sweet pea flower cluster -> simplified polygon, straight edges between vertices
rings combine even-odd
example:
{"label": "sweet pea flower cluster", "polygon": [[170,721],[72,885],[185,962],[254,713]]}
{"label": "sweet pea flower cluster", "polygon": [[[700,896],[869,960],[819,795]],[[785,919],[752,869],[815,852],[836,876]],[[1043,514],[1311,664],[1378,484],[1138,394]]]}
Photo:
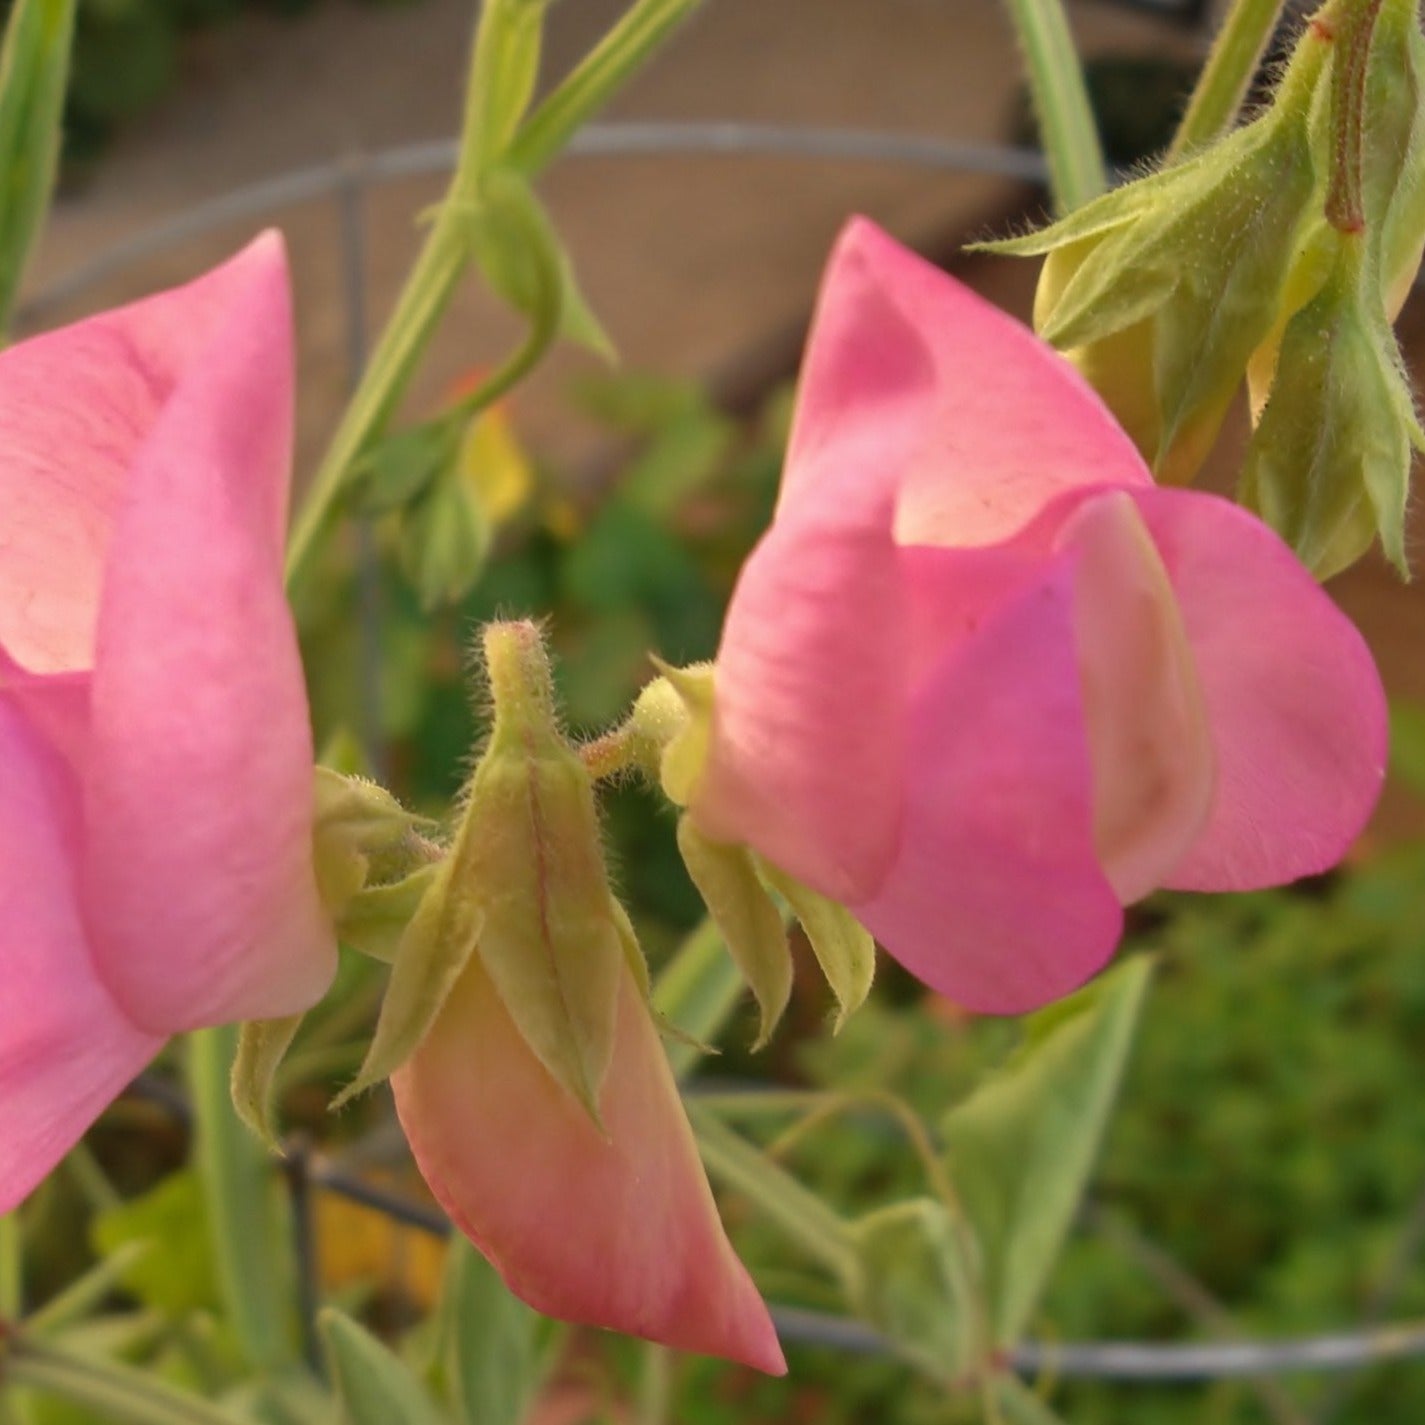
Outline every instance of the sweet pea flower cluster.
{"label": "sweet pea flower cluster", "polygon": [[172,1034],[225,1022],[285,1015],[308,1008],[326,988],[335,969],[335,938],[319,897],[312,863],[312,741],[297,639],[281,582],[292,446],[291,313],[282,241],[270,234],[200,281],[14,346],[0,354],[0,958],[0,1213],[17,1205]]}
{"label": "sweet pea flower cluster", "polygon": [[1123,909],[1156,888],[1242,890],[1282,883],[1332,867],[1359,832],[1377,797],[1385,766],[1386,718],[1381,684],[1363,640],[1281,540],[1249,512],[1207,493],[1157,487],[1135,447],[1073,367],[1023,327],[862,220],[843,233],[822,284],[775,521],[745,567],[732,600],[716,664],[714,712],[689,809],[707,835],[748,845],[776,866],[851,908],[889,952],[925,983],[974,1011],[1019,1013],[1068,993],[1104,965],[1121,936]]}

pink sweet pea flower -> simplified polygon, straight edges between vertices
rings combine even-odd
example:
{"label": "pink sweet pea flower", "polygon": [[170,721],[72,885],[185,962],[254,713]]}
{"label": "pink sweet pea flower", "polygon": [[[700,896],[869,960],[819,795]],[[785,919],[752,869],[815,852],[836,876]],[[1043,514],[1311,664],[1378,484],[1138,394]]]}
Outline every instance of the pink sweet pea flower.
{"label": "pink sweet pea flower", "polygon": [[198,282],[20,344],[0,355],[0,981],[0,1213],[19,1203],[172,1033],[223,1022],[285,1015],[310,1006],[335,971],[335,936],[319,901],[312,865],[312,748],[302,670],[281,580],[292,439],[291,306],[282,240],[271,234]]}
{"label": "pink sweet pea flower", "polygon": [[1382,784],[1387,736],[1383,693],[1366,645],[1279,538],[1237,505],[1204,493],[1156,487],[1134,447],[1073,368],[1027,330],[862,220],[843,233],[823,283],[776,520],[741,574],[718,653],[711,748],[691,808],[707,835],[745,843],[812,887],[849,905],[892,955],[933,988],[977,1012],[1021,1012],[1068,993],[1105,964],[1121,934],[1122,908],[1157,887],[1232,891],[1286,882],[1333,866],[1362,828]]}
{"label": "pink sweet pea flower", "polygon": [[515,1294],[546,1315],[621,1331],[679,1349],[727,1357],[774,1375],[787,1370],[773,1325],[755,1285],[725,1235],[657,1029],[627,968],[621,974],[614,1049],[600,1097],[602,1133],[581,1104],[554,1080],[522,1037],[476,955],[463,973],[429,1035],[392,1080],[398,1113],[421,1172],[454,1223],[494,1265]]}

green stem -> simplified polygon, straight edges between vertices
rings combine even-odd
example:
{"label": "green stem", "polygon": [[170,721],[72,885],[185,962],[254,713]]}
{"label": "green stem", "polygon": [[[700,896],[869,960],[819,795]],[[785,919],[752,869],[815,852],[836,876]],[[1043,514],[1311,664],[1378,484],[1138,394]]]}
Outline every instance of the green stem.
{"label": "green stem", "polygon": [[604,106],[675,30],[699,7],[703,0],[637,0],[596,47],[523,124],[508,151],[509,164],[531,177],[552,162],[582,124]]}
{"label": "green stem", "polygon": [[648,1342],[642,1349],[642,1369],[640,1373],[637,1425],[668,1425],[672,1418],[674,1357],[668,1348]]}
{"label": "green stem", "polygon": [[1362,193],[1362,165],[1366,139],[1364,118],[1369,60],[1382,0],[1358,0],[1348,7],[1337,35],[1337,53],[1332,75],[1331,108],[1332,151],[1330,180],[1325,207],[1326,220],[1339,231],[1346,234],[1360,233],[1365,227]]}
{"label": "green stem", "polygon": [[1236,0],[1216,38],[1166,157],[1171,162],[1220,138],[1233,127],[1284,6],[1284,0]]}
{"label": "green stem", "polygon": [[1060,0],[1006,0],[1021,45],[1042,142],[1049,167],[1054,208],[1061,215],[1081,207],[1108,188],[1104,158],[1082,68]]}
{"label": "green stem", "polygon": [[18,1212],[13,1211],[0,1217],[0,1324],[18,1321],[24,1310],[23,1275],[23,1243],[21,1223]]}
{"label": "green stem", "polygon": [[693,1101],[687,1107],[703,1160],[713,1177],[747,1197],[812,1259],[824,1265],[849,1292],[853,1291],[858,1273],[856,1257],[845,1221],[788,1173]]}
{"label": "green stem", "polygon": [[292,1325],[292,1297],[282,1271],[278,1245],[286,1239],[276,1209],[272,1175],[266,1152],[239,1120],[230,1095],[230,1068],[238,1045],[235,1026],[200,1031],[189,1037],[187,1064],[190,1096],[194,1113],[196,1162],[207,1205],[212,1243],[227,1312],[250,1363],[262,1371],[294,1364],[297,1353]]}
{"label": "green stem", "polygon": [[[421,252],[315,474],[289,536],[286,575],[289,591],[300,583],[334,517],[342,491],[354,464],[392,418],[474,253],[470,237],[470,209],[479,205],[486,176],[501,165],[530,177],[555,157],[583,121],[610,99],[701,0],[638,0],[602,41],[523,125],[502,153],[504,117],[519,106],[505,90],[516,83],[499,60],[532,41],[510,39],[522,27],[537,24],[543,6],[485,5],[472,48],[464,118],[455,174]],[[551,343],[554,334],[537,321],[522,348],[470,402],[470,409],[490,404],[526,375]]]}
{"label": "green stem", "polygon": [[48,1342],[42,1343],[18,1335],[6,1343],[2,1360],[5,1385],[23,1387],[50,1394],[91,1412],[108,1425],[242,1425],[238,1418],[200,1399],[165,1384],[152,1375],[113,1362],[67,1350]]}

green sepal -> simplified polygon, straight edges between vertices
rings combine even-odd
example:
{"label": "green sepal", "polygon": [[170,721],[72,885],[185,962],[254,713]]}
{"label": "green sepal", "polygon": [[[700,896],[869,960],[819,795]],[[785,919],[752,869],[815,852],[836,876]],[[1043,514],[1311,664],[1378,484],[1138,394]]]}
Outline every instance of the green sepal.
{"label": "green sepal", "polygon": [[337,922],[338,937],[343,944],[363,955],[386,964],[394,964],[399,953],[402,939],[425,894],[438,872],[438,865],[434,863],[423,867],[398,881],[365,888],[351,898]]}
{"label": "green sepal", "polygon": [[[714,699],[715,669],[710,662],[677,669],[654,658],[655,665],[682,704],[684,718],[675,730],[668,731],[663,744],[660,768],[660,779],[664,792],[675,805],[686,806],[691,802],[706,763],[711,742]],[[657,703],[650,698],[649,707],[665,719],[669,717],[667,699],[660,693]]]}
{"label": "green sepal", "polygon": [[677,829],[678,847],[688,872],[758,1003],[760,1014],[759,1034],[753,1048],[762,1048],[771,1037],[789,1001],[793,976],[793,964],[785,923],[760,878],[752,853],[742,846],[716,842],[702,835],[690,815],[681,816]]}
{"label": "green sepal", "polygon": [[864,1003],[872,986],[875,970],[875,940],[846,908],[818,894],[762,858],[756,858],[757,869],[768,885],[785,900],[803,930],[838,1005],[832,1033],[840,1032],[848,1017]]}
{"label": "green sepal", "polygon": [[1423,441],[1398,346],[1366,269],[1367,255],[1361,235],[1341,235],[1337,262],[1324,288],[1287,323],[1269,397],[1248,448],[1237,497],[1276,529],[1318,577],[1326,578],[1355,562],[1379,533],[1386,556],[1408,576],[1404,530],[1413,448]]}
{"label": "green sepal", "polygon": [[334,1112],[396,1071],[424,1040],[450,993],[469,962],[482,927],[482,918],[478,910],[457,922],[446,915],[448,862],[432,879],[402,935],[374,1035],[356,1078],[332,1102]]}
{"label": "green sepal", "polygon": [[274,1152],[281,1152],[274,1112],[274,1091],[277,1074],[299,1030],[303,1017],[299,1014],[272,1020],[247,1022],[241,1026],[236,1053],[232,1065],[230,1086],[234,1108],[245,1125]]}

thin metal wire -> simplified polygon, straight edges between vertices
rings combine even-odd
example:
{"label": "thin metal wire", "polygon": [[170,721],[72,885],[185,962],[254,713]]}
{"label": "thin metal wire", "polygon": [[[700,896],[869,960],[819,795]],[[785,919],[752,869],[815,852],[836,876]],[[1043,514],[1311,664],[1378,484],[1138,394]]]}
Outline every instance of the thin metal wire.
{"label": "thin metal wire", "polygon": [[[703,122],[650,121],[592,124],[581,130],[564,153],[573,158],[621,158],[647,156],[762,157],[897,165],[1042,183],[1047,181],[1047,167],[1038,151],[1008,146],[950,141],[926,136],[844,128],[827,128],[717,121]],[[33,323],[49,309],[67,303],[106,278],[189,239],[256,215],[396,180],[439,175],[452,169],[457,154],[455,141],[443,140],[403,146],[304,168],[235,189],[131,235],[70,270],[20,306],[20,320]]]}
{"label": "thin metal wire", "polygon": [[[1353,1332],[1331,1333],[1276,1342],[1227,1342],[1183,1345],[1112,1341],[1091,1343],[1022,1343],[1008,1351],[1008,1364],[1025,1377],[1048,1374],[1064,1378],[1154,1382],[1197,1382],[1278,1375],[1298,1371],[1323,1372],[1347,1371],[1382,1362],[1425,1356],[1425,1323],[1409,1322]],[[357,1202],[414,1229],[442,1237],[451,1235],[451,1224],[438,1210],[385,1190],[346,1172],[328,1160],[312,1159],[307,1178],[312,1185]],[[779,1334],[785,1342],[829,1347],[850,1353],[881,1356],[896,1354],[893,1345],[866,1324],[832,1314],[775,1305],[770,1311]]]}

